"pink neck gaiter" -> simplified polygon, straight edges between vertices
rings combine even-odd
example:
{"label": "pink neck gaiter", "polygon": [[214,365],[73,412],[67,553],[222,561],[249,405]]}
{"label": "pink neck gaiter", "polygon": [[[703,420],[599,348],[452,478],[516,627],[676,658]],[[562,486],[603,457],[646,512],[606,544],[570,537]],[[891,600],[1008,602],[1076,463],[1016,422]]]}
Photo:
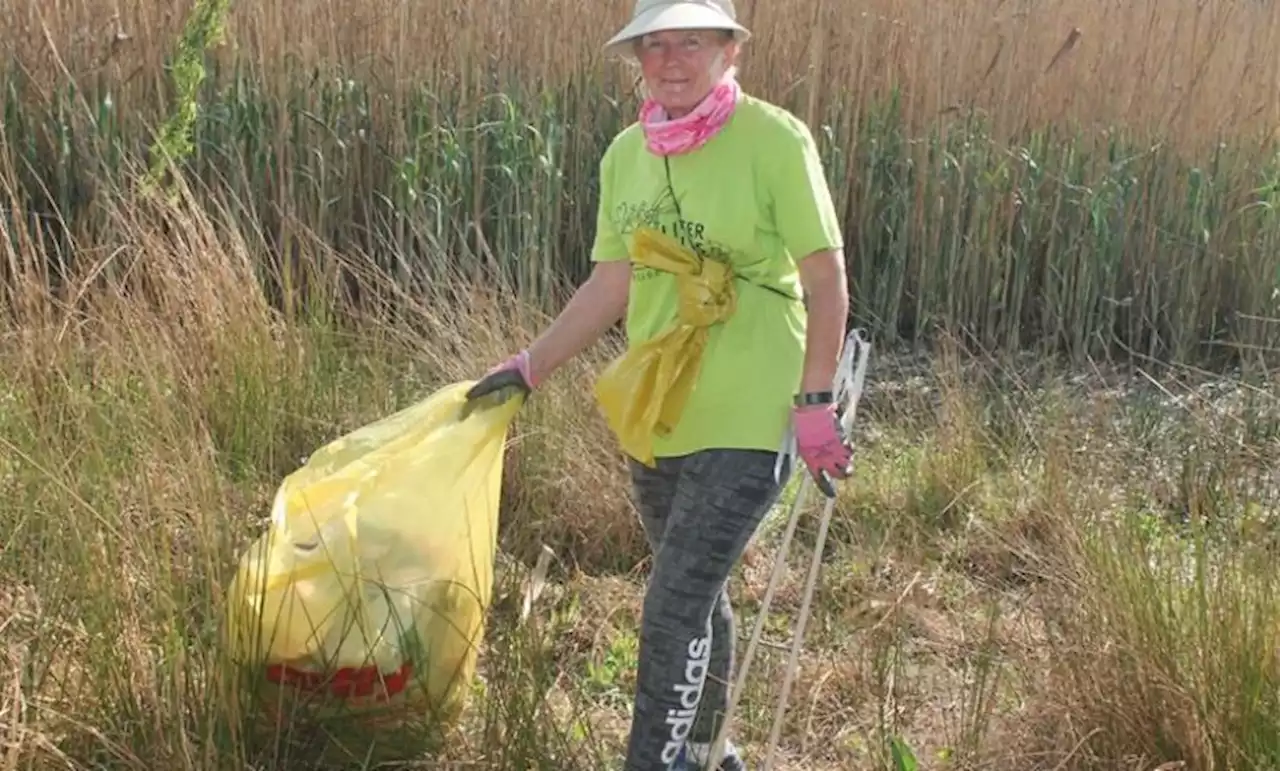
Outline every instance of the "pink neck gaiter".
{"label": "pink neck gaiter", "polygon": [[646,98],[639,112],[639,119],[642,125],[650,151],[661,156],[680,154],[692,151],[702,146],[725,126],[737,105],[741,92],[734,68],[730,68],[697,107],[685,116],[674,119],[669,119],[664,108],[650,97]]}

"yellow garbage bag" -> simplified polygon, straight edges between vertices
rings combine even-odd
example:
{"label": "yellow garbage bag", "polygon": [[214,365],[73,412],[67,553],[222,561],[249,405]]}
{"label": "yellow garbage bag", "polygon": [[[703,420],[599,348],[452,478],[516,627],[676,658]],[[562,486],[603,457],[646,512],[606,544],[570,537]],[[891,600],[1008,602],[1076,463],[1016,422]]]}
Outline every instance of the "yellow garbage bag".
{"label": "yellow garbage bag", "polygon": [[491,598],[505,438],[522,399],[520,395],[459,420],[469,382],[442,388],[421,402],[350,433],[323,447],[283,480],[275,497],[268,530],[243,554],[228,593],[226,627],[232,659],[264,671],[264,692],[278,695],[281,687],[318,696],[321,710],[331,706],[345,712],[398,703],[448,722],[458,717],[475,670],[485,611]]}
{"label": "yellow garbage bag", "polygon": [[635,232],[630,246],[632,263],[672,273],[677,277],[679,307],[676,322],[657,336],[634,346],[608,366],[597,381],[595,392],[607,423],[618,438],[623,450],[646,465],[654,465],[653,436],[667,436],[678,422],[697,377],[710,326],[729,318],[737,309],[732,270],[728,264],[704,258],[659,231],[643,227]]}

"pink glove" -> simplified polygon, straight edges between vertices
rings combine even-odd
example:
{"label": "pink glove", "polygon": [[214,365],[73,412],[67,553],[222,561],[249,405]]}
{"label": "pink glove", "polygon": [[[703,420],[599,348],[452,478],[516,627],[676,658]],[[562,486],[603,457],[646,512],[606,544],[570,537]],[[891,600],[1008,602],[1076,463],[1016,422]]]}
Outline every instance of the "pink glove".
{"label": "pink glove", "polygon": [[469,402],[502,390],[515,388],[528,394],[538,385],[533,375],[528,350],[523,350],[487,371],[469,391],[466,396]]}
{"label": "pink glove", "polygon": [[486,377],[508,370],[516,370],[531,390],[537,387],[531,368],[530,357],[528,350],[523,350],[484,373]]}
{"label": "pink glove", "polygon": [[844,437],[842,429],[839,424],[834,404],[816,404],[793,408],[793,415],[798,453],[814,477],[829,495],[834,495],[834,490],[823,481],[822,471],[832,478],[847,478],[851,472],[853,448]]}

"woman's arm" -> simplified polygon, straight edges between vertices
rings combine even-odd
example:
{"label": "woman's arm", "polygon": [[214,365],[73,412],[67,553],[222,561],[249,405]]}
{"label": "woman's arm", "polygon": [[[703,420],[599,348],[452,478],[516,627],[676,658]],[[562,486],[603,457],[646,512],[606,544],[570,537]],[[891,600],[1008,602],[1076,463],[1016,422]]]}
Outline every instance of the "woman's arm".
{"label": "woman's arm", "polygon": [[828,249],[812,253],[797,263],[805,294],[808,314],[804,366],[801,387],[803,393],[826,391],[831,389],[842,351],[849,305],[849,300],[843,250],[839,249]]}
{"label": "woman's arm", "polygon": [[529,347],[530,365],[536,382],[540,382],[598,340],[606,330],[623,318],[627,309],[631,271],[630,261],[625,260],[596,262],[589,278],[575,292],[570,300],[554,321]]}
{"label": "woman's arm", "polygon": [[795,260],[805,294],[808,318],[804,365],[800,386],[802,393],[831,391],[843,345],[849,302],[843,243],[839,220],[816,144],[807,126],[797,118],[790,117],[782,124],[777,137],[777,148],[769,157],[767,165],[777,227],[784,244]]}

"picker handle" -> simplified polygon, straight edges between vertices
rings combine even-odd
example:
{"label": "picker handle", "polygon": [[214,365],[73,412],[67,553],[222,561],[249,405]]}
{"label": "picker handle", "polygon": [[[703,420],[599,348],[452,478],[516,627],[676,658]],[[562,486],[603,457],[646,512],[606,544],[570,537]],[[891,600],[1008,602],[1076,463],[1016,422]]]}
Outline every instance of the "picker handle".
{"label": "picker handle", "polygon": [[[809,478],[813,478],[817,486],[828,496],[807,584],[801,617],[798,623],[782,691],[778,703],[765,766],[766,771],[770,768],[780,726],[780,716],[784,712],[797,665],[798,648],[802,641],[824,543],[835,496],[834,483],[824,474],[802,478],[778,550],[768,585],[765,590],[751,637],[740,662],[735,685],[731,690],[722,723],[712,743],[708,768],[718,768],[725,753],[727,736],[781,575],[787,564],[787,553],[797,525],[799,513],[805,506]],[[856,408],[862,392],[870,349],[860,330],[856,329],[848,333],[833,385],[841,424],[848,434],[856,417]],[[779,465],[788,454],[794,453],[794,436],[790,436],[779,456]],[[857,365],[853,364],[856,351]]]}
{"label": "picker handle", "polygon": [[[846,436],[850,435],[855,422],[857,406],[863,389],[870,350],[870,344],[864,337],[860,328],[854,328],[847,334],[833,384],[833,388],[840,424]],[[827,498],[836,498],[835,482],[825,471],[819,471],[814,481]]]}

